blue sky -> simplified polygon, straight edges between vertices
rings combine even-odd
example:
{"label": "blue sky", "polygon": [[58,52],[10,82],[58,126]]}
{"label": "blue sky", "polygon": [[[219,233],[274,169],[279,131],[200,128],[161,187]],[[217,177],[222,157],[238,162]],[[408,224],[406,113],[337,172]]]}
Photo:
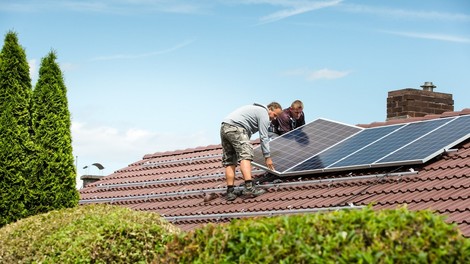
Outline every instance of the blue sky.
{"label": "blue sky", "polygon": [[[51,50],[55,50],[64,75],[72,119],[73,146],[80,174],[109,174],[141,159],[145,154],[219,144],[219,130],[221,119],[237,107],[254,102],[267,103],[277,101],[286,108],[295,98],[304,101],[307,123],[321,117],[350,124],[368,123],[386,120],[386,92],[406,88],[419,88],[427,80],[438,86],[435,91],[454,94],[455,110],[470,108],[470,1],[401,0],[391,1],[328,0],[320,1],[254,0],[239,1],[231,0],[208,1],[126,0],[91,1],[85,0],[18,0],[12,1],[0,0],[0,31],[4,35],[10,30],[17,32],[21,46],[25,48],[34,85],[37,79],[40,60]],[[92,166],[88,169],[81,168],[96,162],[106,167],[101,171]]]}

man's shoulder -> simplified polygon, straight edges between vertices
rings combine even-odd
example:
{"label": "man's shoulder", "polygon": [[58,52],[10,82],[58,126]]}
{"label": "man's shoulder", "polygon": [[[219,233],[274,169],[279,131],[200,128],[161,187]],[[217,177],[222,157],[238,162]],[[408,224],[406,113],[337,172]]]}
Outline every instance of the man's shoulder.
{"label": "man's shoulder", "polygon": [[277,117],[284,119],[289,119],[291,117],[289,108],[285,108],[287,109],[284,109],[280,115]]}

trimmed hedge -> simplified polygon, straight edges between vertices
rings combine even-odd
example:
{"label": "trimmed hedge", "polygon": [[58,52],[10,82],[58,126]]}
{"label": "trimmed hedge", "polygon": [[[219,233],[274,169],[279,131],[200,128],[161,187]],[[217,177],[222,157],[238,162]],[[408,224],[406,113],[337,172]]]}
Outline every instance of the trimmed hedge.
{"label": "trimmed hedge", "polygon": [[135,211],[123,207],[97,204],[53,211],[24,219],[0,228],[0,263],[470,263],[470,239],[464,238],[455,226],[446,223],[442,217],[429,211],[410,211],[405,207],[394,210],[373,211],[371,207],[359,210],[346,210],[324,213],[235,220],[228,224],[210,224],[190,232],[184,232],[154,213]]}
{"label": "trimmed hedge", "polygon": [[148,212],[139,212],[123,207],[97,204],[53,211],[23,219],[17,222],[4,226],[0,231],[0,263],[95,263],[127,263],[146,262],[153,259],[157,259],[158,254],[163,254],[167,241],[180,232],[178,228],[169,223],[157,214]]}
{"label": "trimmed hedge", "polygon": [[236,220],[227,225],[209,225],[190,233],[184,234],[168,245],[169,256],[163,262],[170,263],[470,263],[470,240],[463,237],[455,225],[448,225],[442,217],[427,211],[411,212],[404,207],[396,210],[387,210],[375,211],[370,207],[360,210],[345,210],[328,213],[284,216],[279,217]]}

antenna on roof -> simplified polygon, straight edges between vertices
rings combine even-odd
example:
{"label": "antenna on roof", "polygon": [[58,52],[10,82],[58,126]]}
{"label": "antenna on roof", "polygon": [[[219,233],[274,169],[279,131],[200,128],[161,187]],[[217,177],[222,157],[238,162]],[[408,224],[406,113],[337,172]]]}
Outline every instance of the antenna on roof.
{"label": "antenna on roof", "polygon": [[99,163],[92,163],[94,164],[84,166],[82,169],[86,170],[86,174],[89,174],[89,171],[92,166],[96,167],[99,171],[101,171],[106,168],[101,164]]}
{"label": "antenna on roof", "polygon": [[97,167],[99,170],[103,170],[104,168],[104,166],[102,164],[98,163],[93,163],[92,165]]}

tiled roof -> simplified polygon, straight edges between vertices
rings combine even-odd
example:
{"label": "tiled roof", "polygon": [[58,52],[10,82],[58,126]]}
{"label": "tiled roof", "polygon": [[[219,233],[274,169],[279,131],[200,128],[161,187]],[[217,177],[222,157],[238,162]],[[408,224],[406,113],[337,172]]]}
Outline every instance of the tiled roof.
{"label": "tiled roof", "polygon": [[[133,163],[80,190],[80,204],[95,203],[109,203],[125,206],[136,210],[153,211],[163,216],[184,230],[190,230],[210,222],[217,223],[226,222],[233,218],[334,210],[346,208],[360,208],[371,203],[375,209],[394,208],[405,204],[412,210],[431,209],[447,217],[446,221],[456,223],[465,236],[470,237],[470,139],[452,148],[456,150],[439,156],[422,165],[393,167],[346,172],[285,177],[268,174],[254,167],[253,176],[257,183],[267,189],[267,193],[256,198],[243,200],[239,198],[232,202],[227,202],[224,196],[226,189],[224,170],[221,164],[221,146],[217,145],[149,154],[145,155],[142,160]],[[359,126],[366,127],[373,127],[405,122],[411,122],[444,117],[470,114],[470,108],[457,112],[447,112],[441,115],[431,115],[420,118],[394,120]],[[236,185],[244,183],[241,174],[237,172]]]}

